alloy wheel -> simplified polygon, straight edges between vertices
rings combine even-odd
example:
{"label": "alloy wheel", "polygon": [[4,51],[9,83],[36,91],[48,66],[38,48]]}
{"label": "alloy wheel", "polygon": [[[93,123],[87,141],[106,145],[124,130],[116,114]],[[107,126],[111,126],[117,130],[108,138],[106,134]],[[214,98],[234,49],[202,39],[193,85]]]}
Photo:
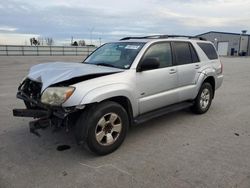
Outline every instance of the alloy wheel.
{"label": "alloy wheel", "polygon": [[95,133],[96,138],[97,142],[101,145],[108,146],[113,144],[118,138],[121,132],[122,128],[122,122],[120,117],[115,113],[110,113],[106,114],[100,118],[96,126]]}

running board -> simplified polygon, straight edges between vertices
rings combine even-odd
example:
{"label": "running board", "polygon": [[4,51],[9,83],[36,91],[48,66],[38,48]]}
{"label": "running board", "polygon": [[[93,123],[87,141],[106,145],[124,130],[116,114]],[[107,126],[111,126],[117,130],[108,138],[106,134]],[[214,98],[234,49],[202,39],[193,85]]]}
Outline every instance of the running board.
{"label": "running board", "polygon": [[154,118],[159,117],[172,112],[181,110],[192,106],[194,104],[191,102],[182,102],[184,103],[179,103],[175,104],[162,108],[140,115],[133,119],[135,124],[140,124],[150,120]]}

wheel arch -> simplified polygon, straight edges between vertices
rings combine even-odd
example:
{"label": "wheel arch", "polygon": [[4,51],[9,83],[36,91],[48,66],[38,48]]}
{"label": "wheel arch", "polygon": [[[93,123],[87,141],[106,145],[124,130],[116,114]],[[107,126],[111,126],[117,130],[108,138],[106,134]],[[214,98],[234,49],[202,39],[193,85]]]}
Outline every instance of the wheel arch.
{"label": "wheel arch", "polygon": [[125,84],[115,84],[113,85],[106,86],[98,88],[97,88],[91,91],[86,95],[82,98],[81,104],[86,104],[86,105],[94,103],[98,103],[109,100],[109,101],[113,101],[118,103],[125,108],[127,112],[129,112],[132,117],[132,118],[138,115],[138,103],[136,98],[135,97],[136,94],[134,89]]}
{"label": "wheel arch", "polygon": [[208,72],[203,71],[200,75],[196,84],[197,85],[196,90],[194,96],[195,99],[196,97],[197,96],[199,92],[201,87],[202,87],[203,83],[205,83],[206,82],[211,84],[213,90],[213,94],[212,92],[213,96],[212,97],[214,98],[216,83],[215,80],[216,82],[215,77],[215,73],[212,71],[206,71]]}
{"label": "wheel arch", "polygon": [[[126,111],[128,115],[129,122],[129,126],[133,124],[133,111],[131,103],[129,99],[130,98],[128,98],[124,96],[114,96],[116,97],[107,98],[101,101],[89,103],[85,105],[87,106],[81,111],[82,115],[79,116],[77,122],[80,120],[82,122],[87,120],[90,115],[94,112],[98,104],[105,102],[110,101],[120,104]],[[88,124],[87,124],[84,126],[82,126],[82,124],[77,123],[75,127],[76,131],[75,132],[76,140],[78,144],[82,144],[86,141],[89,129],[90,128]]]}
{"label": "wheel arch", "polygon": [[109,98],[108,98],[102,101],[99,102],[110,101],[115,102],[121,105],[126,111],[128,115],[130,125],[132,125],[133,121],[133,109],[130,101],[129,98],[128,98],[125,96],[117,96]]}
{"label": "wheel arch", "polygon": [[214,98],[215,90],[215,78],[213,76],[209,76],[206,78],[205,79],[203,82],[203,83],[207,83],[211,84],[213,90],[213,94],[212,92],[213,95],[212,98]]}

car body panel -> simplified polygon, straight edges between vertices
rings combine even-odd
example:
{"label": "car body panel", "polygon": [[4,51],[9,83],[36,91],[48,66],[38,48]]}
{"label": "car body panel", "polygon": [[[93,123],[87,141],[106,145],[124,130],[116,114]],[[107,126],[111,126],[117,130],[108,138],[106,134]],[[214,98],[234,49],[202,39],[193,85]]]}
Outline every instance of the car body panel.
{"label": "car body panel", "polygon": [[[134,81],[135,79],[136,71],[134,70],[125,70],[125,71],[92,79],[81,82],[78,83],[73,85],[76,89],[72,96],[64,103],[63,102],[63,107],[80,105],[92,103],[96,102],[100,102],[102,100],[110,98],[117,96],[123,96],[131,100],[131,105],[132,103],[134,107],[133,111],[137,116],[138,112],[138,108],[135,91],[136,93],[136,85]],[[113,94],[110,92],[114,92]]]}
{"label": "car body panel", "polygon": [[120,69],[109,67],[93,65],[83,63],[79,63],[67,62],[69,63],[63,62],[53,62],[55,63],[51,63],[39,64],[32,67],[31,68],[27,77],[34,81],[41,82],[42,84],[42,91],[43,91],[48,87],[51,85],[74,78],[82,76],[92,75],[94,74],[113,73],[120,72],[124,70]]}
{"label": "car body panel", "polygon": [[163,68],[145,71],[141,72],[137,72],[136,76],[137,96],[137,97],[139,101],[139,110],[140,114],[145,113],[158,108],[175,103],[178,99],[178,93],[174,92],[178,84],[177,76],[177,72],[172,71],[177,68],[175,67],[165,67],[167,68]]}
{"label": "car body panel", "polygon": [[[195,91],[197,86],[196,84],[199,76],[201,72],[200,71],[200,62],[196,63],[194,63],[183,65],[179,65],[177,66],[178,78],[178,86],[179,90],[178,95],[178,102],[188,100],[194,96],[194,91]],[[198,65],[198,69],[197,67]]]}

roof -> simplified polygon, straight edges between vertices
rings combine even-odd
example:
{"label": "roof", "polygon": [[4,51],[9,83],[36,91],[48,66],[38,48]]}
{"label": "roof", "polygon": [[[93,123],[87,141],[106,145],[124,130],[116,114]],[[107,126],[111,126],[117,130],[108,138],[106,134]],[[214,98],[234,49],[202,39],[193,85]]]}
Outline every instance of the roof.
{"label": "roof", "polygon": [[195,35],[198,37],[203,35],[212,33],[221,34],[235,35],[239,36],[242,35],[246,36],[250,36],[250,34],[246,34],[236,33],[226,32],[212,31],[208,31],[210,32],[201,33],[203,34]]}

